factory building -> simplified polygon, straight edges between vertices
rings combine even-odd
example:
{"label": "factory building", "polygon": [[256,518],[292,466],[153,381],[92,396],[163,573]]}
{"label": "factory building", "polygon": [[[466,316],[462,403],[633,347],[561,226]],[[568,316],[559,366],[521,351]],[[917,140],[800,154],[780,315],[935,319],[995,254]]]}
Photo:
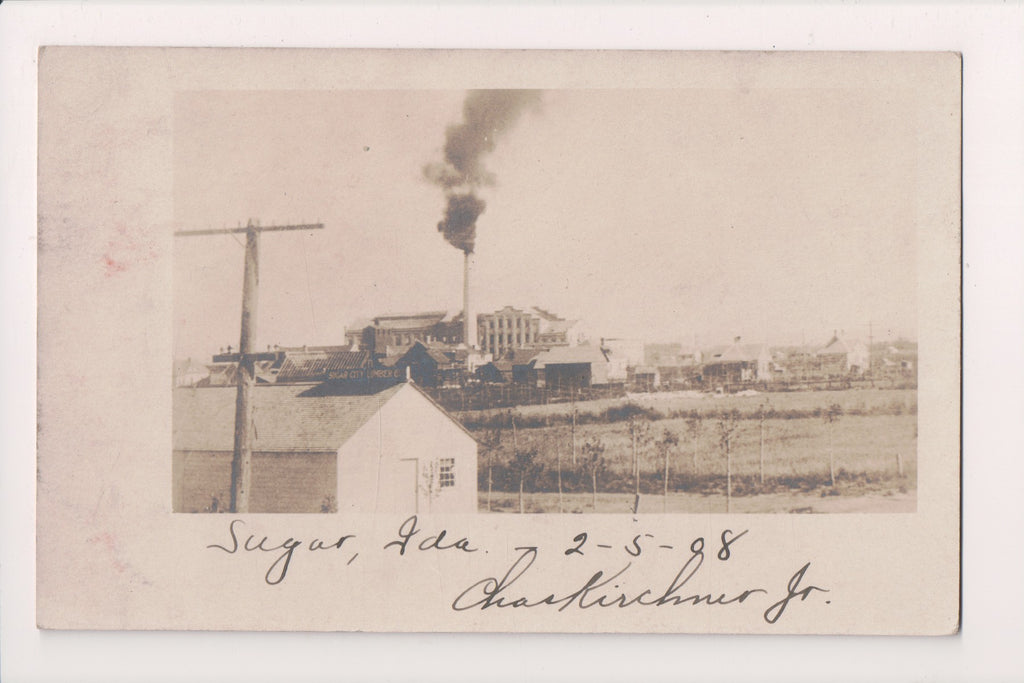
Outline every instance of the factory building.
{"label": "factory building", "polygon": [[404,315],[388,315],[356,321],[346,328],[346,341],[352,350],[368,351],[377,355],[387,355],[387,347],[396,347],[409,346],[418,341],[426,343],[439,342],[453,345],[463,343],[463,327],[461,314],[451,315],[445,311],[433,311],[429,312]]}
{"label": "factory building", "polygon": [[507,306],[493,313],[477,315],[478,342],[483,352],[492,354],[496,358],[508,355],[510,351],[542,347],[575,346],[582,340],[579,321],[565,319],[538,307],[530,307],[526,309],[518,309],[511,306]]}

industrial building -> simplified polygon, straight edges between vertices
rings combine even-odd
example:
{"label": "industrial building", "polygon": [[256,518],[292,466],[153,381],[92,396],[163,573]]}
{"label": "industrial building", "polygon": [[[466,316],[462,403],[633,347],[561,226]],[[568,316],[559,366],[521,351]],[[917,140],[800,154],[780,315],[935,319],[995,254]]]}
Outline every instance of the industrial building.
{"label": "industrial building", "polygon": [[579,321],[564,319],[544,309],[537,307],[518,309],[511,306],[507,306],[493,313],[477,315],[477,337],[480,348],[485,353],[490,353],[496,358],[504,356],[517,349],[524,349],[560,346],[576,346],[583,338]]}
{"label": "industrial building", "polygon": [[438,342],[456,345],[464,342],[462,313],[452,315],[445,311],[429,311],[431,312],[400,315],[387,315],[356,321],[345,329],[346,342],[352,350],[368,351],[380,355],[388,355],[388,347],[408,346],[418,341],[427,343]]}

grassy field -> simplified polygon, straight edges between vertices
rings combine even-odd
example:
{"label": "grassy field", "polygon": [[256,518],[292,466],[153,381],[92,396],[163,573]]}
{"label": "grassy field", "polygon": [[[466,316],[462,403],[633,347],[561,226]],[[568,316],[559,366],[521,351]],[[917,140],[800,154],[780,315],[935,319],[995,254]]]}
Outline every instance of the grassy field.
{"label": "grassy field", "polygon": [[[792,495],[830,497],[912,496],[916,488],[916,391],[855,390],[844,392],[813,392],[720,397],[662,396],[647,400],[653,407],[640,422],[645,433],[639,440],[642,501],[658,494],[657,508],[663,507],[665,451],[669,461],[669,509],[706,511],[702,497],[724,502],[727,475],[720,414],[724,410],[739,418],[733,421],[730,441],[731,491],[736,509],[737,499]],[[626,510],[632,506],[635,481],[632,472],[632,442],[627,421],[580,421],[576,428],[576,461],[575,467],[568,405],[522,407],[517,424],[539,425],[515,429],[518,452],[536,451],[536,466],[524,483],[536,511],[557,511],[558,471],[562,471],[562,490],[580,499],[569,510],[563,494],[563,511],[584,511],[590,504],[591,479],[581,469],[584,443],[598,441],[604,446],[604,468],[598,473],[598,493],[627,498]],[[486,492],[489,465],[493,490],[512,494],[518,511],[518,473],[509,465],[513,451],[511,428],[497,429],[489,424],[475,429],[480,437],[495,446],[481,451],[479,488]],[[578,404],[577,410],[597,415],[617,406]],[[843,407],[843,414],[830,424],[822,415],[831,404]],[[771,405],[770,417],[764,420],[764,447],[761,451],[761,405]],[[667,431],[679,442],[666,448],[657,447]],[[807,508],[789,500],[779,500],[774,508]],[[830,474],[830,450],[835,470],[835,486]],[[492,495],[492,509],[504,506]],[[609,511],[622,506],[607,499]],[[547,494],[554,494],[554,509]]]}
{"label": "grassy field", "polygon": [[[646,394],[634,394],[625,398],[578,402],[575,408],[582,421],[599,418],[607,411],[630,404],[669,416],[681,413],[711,416],[723,411],[737,410],[742,416],[753,417],[763,408],[766,412],[808,414],[837,403],[848,414],[917,413],[917,391],[913,389],[884,390],[876,389],[859,389],[843,391],[774,392],[745,395],[727,394],[721,395],[696,392],[654,392]],[[543,420],[556,423],[567,419],[574,407],[568,402],[544,405],[531,405],[516,407],[515,412],[523,422],[535,425]],[[460,419],[471,425],[508,414],[508,409],[459,412]]]}
{"label": "grassy field", "polygon": [[[755,496],[733,497],[728,512],[738,514],[794,513],[906,513],[916,511],[916,497],[913,492],[890,491],[857,495],[823,495],[819,492],[799,492],[767,493]],[[558,493],[528,493],[523,495],[525,513],[608,514],[632,514],[633,494],[618,494],[598,493],[596,509],[591,494],[564,493],[560,505]],[[638,514],[715,514],[726,513],[726,500],[724,495],[671,492],[666,500],[661,494],[641,495]],[[518,494],[497,492],[491,496],[490,513],[519,513]],[[479,511],[488,512],[487,493],[482,491],[479,495]]]}

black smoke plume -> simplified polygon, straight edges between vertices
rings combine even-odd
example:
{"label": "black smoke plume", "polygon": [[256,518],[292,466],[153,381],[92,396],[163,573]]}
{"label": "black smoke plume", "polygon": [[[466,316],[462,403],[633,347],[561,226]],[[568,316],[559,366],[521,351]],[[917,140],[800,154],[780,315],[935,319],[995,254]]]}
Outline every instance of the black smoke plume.
{"label": "black smoke plume", "polygon": [[497,139],[515,124],[525,109],[540,102],[540,92],[532,90],[475,90],[468,93],[463,105],[463,121],[447,128],[443,161],[429,164],[423,169],[424,177],[444,190],[448,201],[444,218],[438,225],[438,229],[449,243],[467,254],[473,253],[475,245],[476,221],[486,208],[486,203],[476,195],[477,188],[495,185],[495,176],[484,167],[484,157],[494,151]]}

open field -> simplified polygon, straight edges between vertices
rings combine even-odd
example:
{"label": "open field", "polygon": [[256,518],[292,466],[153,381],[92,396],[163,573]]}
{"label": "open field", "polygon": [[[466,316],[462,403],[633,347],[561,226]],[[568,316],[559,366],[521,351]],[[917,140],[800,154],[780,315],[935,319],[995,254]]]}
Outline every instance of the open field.
{"label": "open field", "polygon": [[[822,495],[818,492],[767,493],[755,496],[734,497],[730,504],[730,512],[744,514],[787,513],[906,513],[916,511],[916,496],[913,492],[889,491],[863,495]],[[725,494],[714,495],[691,493],[670,492],[667,500],[659,494],[641,496],[639,514],[713,514],[726,512]],[[596,510],[590,493],[563,493],[561,511],[567,514],[591,513],[608,514],[632,514],[633,495],[599,493]],[[524,493],[525,513],[556,513],[560,511],[558,493]],[[514,493],[492,493],[491,513],[518,513],[518,496]],[[487,512],[486,491],[479,494],[479,511]]]}
{"label": "open field", "polygon": [[[855,390],[846,392],[816,392],[726,397],[666,396],[650,400],[657,408],[639,413],[638,455],[640,474],[641,510],[652,504],[659,513],[665,504],[665,454],[668,458],[669,511],[724,511],[728,472],[722,429],[729,429],[732,511],[856,511],[862,508],[877,511],[914,506],[917,468],[916,450],[917,436],[916,391]],[[490,475],[493,491],[511,494],[513,511],[518,511],[519,474],[511,460],[514,452],[536,452],[534,466],[523,483],[536,511],[558,512],[558,474],[561,469],[562,491],[575,497],[571,507],[563,501],[564,511],[590,511],[592,478],[583,468],[587,443],[603,445],[603,464],[598,473],[599,511],[631,510],[636,483],[633,474],[633,447],[629,420],[617,418],[617,406],[576,406],[603,419],[579,420],[575,430],[575,462],[569,406],[528,406],[519,410],[513,443],[512,430],[491,416],[474,430],[489,447],[480,449],[479,488],[485,496]],[[825,417],[831,404],[843,409],[831,423]],[[492,509],[504,507],[497,495],[492,495]],[[766,400],[773,409],[759,419]],[[862,504],[850,504],[852,498],[863,498]],[[829,453],[836,477],[833,486]],[[631,406],[641,405],[634,396]]]}
{"label": "open field", "polygon": [[[534,425],[540,421],[558,422],[568,420],[574,407],[583,422],[601,417],[608,410],[630,405],[652,410],[667,416],[683,413],[709,416],[724,411],[737,410],[742,416],[755,417],[763,407],[766,412],[806,414],[837,404],[848,414],[904,414],[917,412],[917,391],[913,389],[856,389],[844,391],[817,391],[738,394],[717,394],[694,392],[658,392],[631,394],[623,398],[565,403],[519,406],[514,411],[522,421]],[[509,409],[458,412],[458,416],[468,425],[482,423],[508,414]]]}

